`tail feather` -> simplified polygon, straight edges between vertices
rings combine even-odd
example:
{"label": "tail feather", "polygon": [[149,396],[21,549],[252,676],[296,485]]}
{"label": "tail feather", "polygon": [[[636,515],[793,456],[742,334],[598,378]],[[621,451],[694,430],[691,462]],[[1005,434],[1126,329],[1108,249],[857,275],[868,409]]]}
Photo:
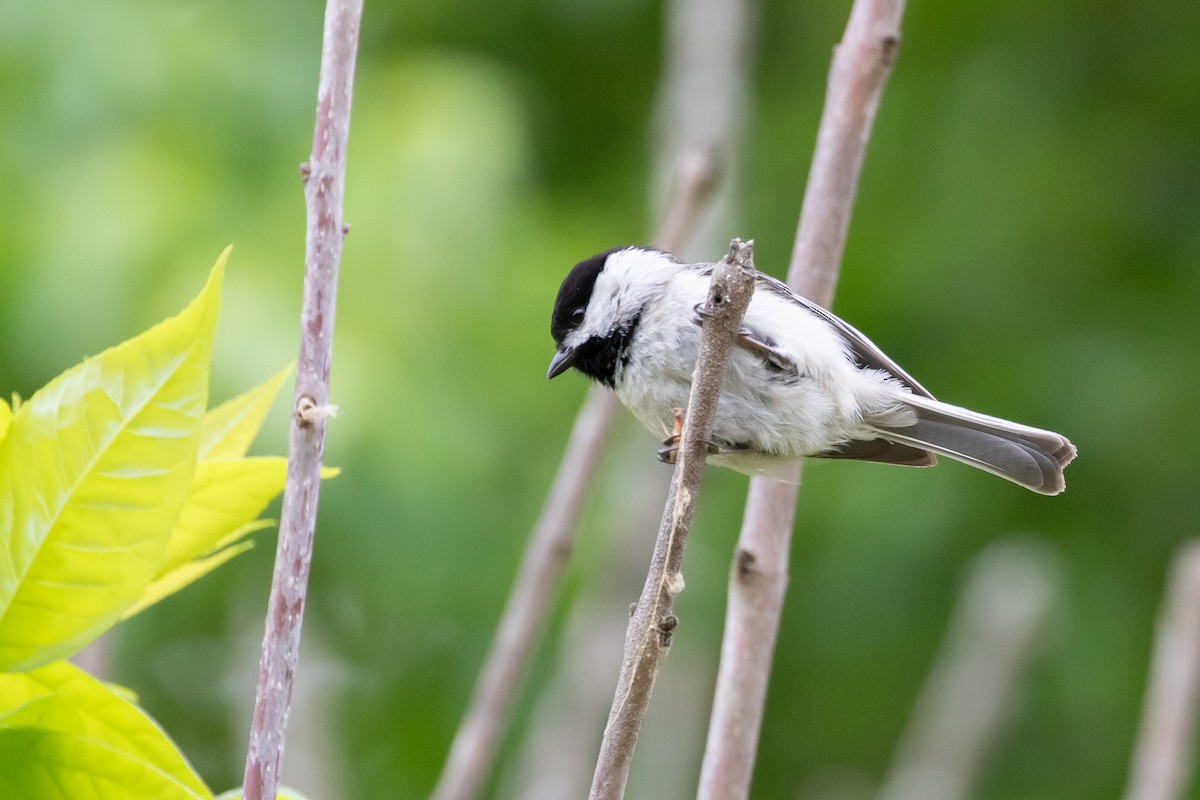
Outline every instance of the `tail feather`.
{"label": "tail feather", "polygon": [[1065,437],[1053,432],[1022,425],[914,395],[904,398],[904,403],[916,413],[915,423],[904,425],[874,423],[881,438],[946,456],[999,476],[1041,494],[1056,495],[1065,489],[1063,469],[1076,456],[1076,448]]}

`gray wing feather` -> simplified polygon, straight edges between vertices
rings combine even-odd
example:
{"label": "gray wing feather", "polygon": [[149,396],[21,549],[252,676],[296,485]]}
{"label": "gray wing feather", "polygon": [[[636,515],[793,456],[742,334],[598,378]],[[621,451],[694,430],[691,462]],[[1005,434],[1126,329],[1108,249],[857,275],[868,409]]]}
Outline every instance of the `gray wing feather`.
{"label": "gray wing feather", "polygon": [[770,276],[758,273],[756,289],[767,290],[774,294],[797,304],[806,310],[830,324],[842,337],[847,343],[857,363],[863,368],[876,369],[887,374],[911,390],[913,394],[933,399],[933,395],[914,379],[862,333],[831,312],[811,301],[796,294],[784,283]]}
{"label": "gray wing feather", "polygon": [[906,466],[925,467],[936,465],[938,459],[930,452],[911,444],[894,442],[883,439],[863,439],[846,442],[829,451],[818,453],[815,457],[824,458],[868,461]]}

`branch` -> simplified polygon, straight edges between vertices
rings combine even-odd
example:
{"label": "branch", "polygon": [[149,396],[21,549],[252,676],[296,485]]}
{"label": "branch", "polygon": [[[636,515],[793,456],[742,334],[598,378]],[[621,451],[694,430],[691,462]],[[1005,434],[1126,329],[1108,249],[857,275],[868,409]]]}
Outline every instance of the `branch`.
{"label": "branch", "polygon": [[[750,0],[669,0],[664,5],[663,67],[655,107],[652,197],[686,195],[676,185],[703,187],[703,197],[691,203],[673,200],[672,209],[665,215],[654,244],[689,260],[688,251],[713,252],[713,231],[726,226],[731,198],[735,195],[741,142],[748,117],[745,110],[753,38]],[[617,518],[607,517],[607,550],[616,557],[594,572],[572,610],[560,641],[555,645],[558,655],[554,672],[538,690],[538,699],[521,748],[511,761],[507,779],[494,791],[499,796],[549,800],[578,795],[580,786],[588,786],[594,765],[592,734],[578,723],[605,713],[612,699],[607,685],[610,659],[628,620],[611,619],[612,601],[627,581],[645,579],[645,560],[636,556],[644,543],[644,513],[661,514],[661,508],[643,507],[622,505]],[[704,707],[709,682],[692,670],[678,689],[691,695],[683,701],[693,708]],[[620,481],[627,489],[669,481],[670,472],[649,475],[642,465],[622,473]],[[720,163],[719,189],[709,200],[714,160]],[[679,781],[669,770],[658,769],[654,775],[658,781]],[[703,731],[691,724],[689,736],[703,736]],[[703,199],[704,214],[696,213]]]}
{"label": "branch", "polygon": [[753,294],[755,273],[752,258],[752,244],[734,239],[727,255],[714,269],[707,302],[707,313],[682,431],[678,455],[646,582],[628,626],[621,671],[604,735],[590,794],[591,800],[618,800],[623,797],[632,758],[660,662],[668,649],[677,620],[672,613],[674,596],[684,588],[680,566],[695,507],[722,378],[739,326]]}
{"label": "branch", "polygon": [[1184,797],[1194,769],[1195,734],[1198,684],[1200,680],[1200,541],[1192,540],[1181,547],[1174,560],[1158,624],[1142,717],[1134,751],[1125,800],[1173,800]]}
{"label": "branch", "polygon": [[[609,430],[619,405],[613,393],[597,386],[590,390],[577,416],[561,462],[542,511],[528,543],[508,601],[478,679],[467,713],[457,732],[432,800],[470,800],[478,795],[493,766],[503,731],[507,728],[517,690],[525,674],[572,551],[580,513],[604,451]],[[668,250],[681,248],[714,187],[715,157],[709,148],[684,151],[679,163],[675,190],[654,244]]]}
{"label": "branch", "polygon": [[666,251],[675,253],[682,249],[695,226],[699,216],[711,197],[717,182],[718,158],[715,149],[709,146],[693,145],[682,150],[676,163],[671,198],[653,242],[654,246]]}
{"label": "branch", "polygon": [[983,551],[972,564],[961,591],[945,641],[918,698],[912,719],[900,742],[880,800],[950,800],[971,796],[974,784],[1009,716],[1019,679],[1027,665],[1062,582],[1057,556],[1049,546],[1035,540],[1012,539],[995,543]]}
{"label": "branch", "polygon": [[575,420],[558,472],[525,551],[514,584],[478,678],[468,710],[456,734],[438,782],[431,797],[435,800],[468,800],[477,796],[493,765],[502,733],[508,725],[517,689],[522,680],[573,549],[579,514],[604,450],[618,404],[614,394],[596,386],[590,390]]}
{"label": "branch", "polygon": [[904,8],[904,0],[855,0],[842,41],[835,50],[828,82],[827,94],[788,275],[789,285],[805,297],[827,308],[831,306],[865,153],[886,82],[889,78],[900,40],[900,24]]}
{"label": "branch", "polygon": [[[787,582],[789,549],[798,487],[755,477],[750,484],[745,514],[735,554],[715,698],[701,774],[698,800],[725,800],[748,797],[766,691]],[[831,303],[858,181],[876,111],[896,53],[903,0],[855,0],[843,39],[834,54],[826,99],[788,276],[792,289],[828,308]],[[798,485],[801,470],[798,463],[791,476]]]}
{"label": "branch", "polygon": [[309,161],[303,166],[307,219],[305,272],[300,341],[289,442],[289,456],[272,587],[262,646],[256,696],[244,778],[244,800],[275,799],[296,664],[313,542],[327,417],[332,414],[328,392],[338,268],[346,229],[342,217],[346,150],[357,44],[361,22],[362,0],[328,0],[326,11],[313,143]]}
{"label": "branch", "polygon": [[753,94],[749,86],[752,67],[757,5],[750,0],[669,0],[663,4],[661,73],[651,127],[654,140],[654,196],[662,195],[678,152],[691,143],[706,142],[719,153],[722,169],[720,189],[703,223],[688,241],[688,247],[677,250],[665,248],[688,261],[701,260],[688,255],[693,251],[707,258],[727,241],[724,229],[729,227],[730,209],[737,194],[741,170],[740,149],[752,115],[747,110]]}

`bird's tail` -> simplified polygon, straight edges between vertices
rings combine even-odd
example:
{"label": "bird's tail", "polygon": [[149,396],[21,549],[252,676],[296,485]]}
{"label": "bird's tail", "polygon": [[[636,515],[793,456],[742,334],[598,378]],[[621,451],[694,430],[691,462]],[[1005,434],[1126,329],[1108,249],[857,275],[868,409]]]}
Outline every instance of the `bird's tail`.
{"label": "bird's tail", "polygon": [[1070,441],[1057,433],[1022,425],[915,395],[903,397],[902,403],[915,414],[893,413],[873,425],[882,439],[943,455],[991,473],[1041,494],[1056,495],[1065,489],[1063,470],[1076,455],[1076,448]]}

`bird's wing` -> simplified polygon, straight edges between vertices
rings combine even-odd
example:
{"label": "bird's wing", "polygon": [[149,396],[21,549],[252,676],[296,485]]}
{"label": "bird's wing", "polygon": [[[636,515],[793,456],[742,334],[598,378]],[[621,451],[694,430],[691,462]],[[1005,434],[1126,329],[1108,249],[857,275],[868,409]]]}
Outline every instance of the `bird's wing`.
{"label": "bird's wing", "polygon": [[796,294],[784,283],[768,275],[757,273],[756,290],[765,290],[799,305],[803,308],[831,325],[848,344],[856,362],[860,367],[879,370],[889,375],[911,390],[916,395],[933,399],[933,395],[858,330],[834,314],[813,302]]}

